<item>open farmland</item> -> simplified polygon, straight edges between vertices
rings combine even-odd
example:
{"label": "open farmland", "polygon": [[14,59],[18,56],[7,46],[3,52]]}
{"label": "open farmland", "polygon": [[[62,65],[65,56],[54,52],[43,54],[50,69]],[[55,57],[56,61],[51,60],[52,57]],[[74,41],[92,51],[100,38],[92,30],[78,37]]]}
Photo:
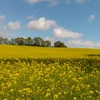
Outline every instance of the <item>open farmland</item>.
{"label": "open farmland", "polygon": [[6,59],[11,58],[16,58],[14,59],[19,58],[33,58],[31,59],[36,58],[66,58],[64,59],[73,58],[82,58],[86,57],[84,58],[89,57],[85,55],[94,55],[95,58],[96,54],[98,56],[100,56],[100,49],[90,49],[74,48],[52,48],[44,47],[46,48],[42,47],[41,48],[39,47],[25,46],[5,45],[0,45],[0,59],[5,58],[5,59],[8,58]]}
{"label": "open farmland", "polygon": [[100,49],[94,49],[64,48],[48,48],[36,47],[20,46],[4,45],[0,45],[0,100],[100,100]]}

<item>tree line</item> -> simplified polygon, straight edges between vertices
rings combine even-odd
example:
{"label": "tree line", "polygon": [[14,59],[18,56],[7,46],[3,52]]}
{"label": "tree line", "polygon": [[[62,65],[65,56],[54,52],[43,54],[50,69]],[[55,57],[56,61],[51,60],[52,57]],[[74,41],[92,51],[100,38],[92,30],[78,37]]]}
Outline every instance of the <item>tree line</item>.
{"label": "tree line", "polygon": [[[40,37],[31,38],[31,37],[24,38],[22,37],[13,38],[11,39],[0,37],[0,44],[4,44],[17,45],[21,45],[32,46],[45,47],[53,47],[51,45],[51,41],[49,40],[44,40]],[[67,47],[64,43],[60,41],[56,41],[53,46],[54,47]]]}

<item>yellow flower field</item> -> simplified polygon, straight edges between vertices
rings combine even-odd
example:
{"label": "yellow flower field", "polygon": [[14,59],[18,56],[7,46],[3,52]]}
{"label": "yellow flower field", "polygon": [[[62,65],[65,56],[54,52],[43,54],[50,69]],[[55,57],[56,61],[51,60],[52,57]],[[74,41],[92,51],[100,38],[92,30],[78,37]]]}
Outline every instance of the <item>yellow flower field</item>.
{"label": "yellow flower field", "polygon": [[44,47],[46,48],[42,47],[37,47],[27,46],[23,46],[7,45],[0,45],[0,58],[81,58],[85,56],[86,57],[85,55],[90,54],[99,54],[100,56],[100,49],[90,49],[74,48],[50,48]]}
{"label": "yellow flower field", "polygon": [[0,46],[0,100],[100,100],[100,49],[90,49],[60,48],[48,48],[21,46],[1,45]]}

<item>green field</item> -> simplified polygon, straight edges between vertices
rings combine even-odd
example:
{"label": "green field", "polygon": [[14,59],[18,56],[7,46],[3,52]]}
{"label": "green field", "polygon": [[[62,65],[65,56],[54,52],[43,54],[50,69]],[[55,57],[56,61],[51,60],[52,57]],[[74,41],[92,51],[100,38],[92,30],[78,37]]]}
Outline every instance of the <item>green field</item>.
{"label": "green field", "polygon": [[44,48],[40,47],[22,46],[2,45],[0,45],[0,100],[100,100],[100,49],[89,49],[83,48],[85,49],[79,48]]}

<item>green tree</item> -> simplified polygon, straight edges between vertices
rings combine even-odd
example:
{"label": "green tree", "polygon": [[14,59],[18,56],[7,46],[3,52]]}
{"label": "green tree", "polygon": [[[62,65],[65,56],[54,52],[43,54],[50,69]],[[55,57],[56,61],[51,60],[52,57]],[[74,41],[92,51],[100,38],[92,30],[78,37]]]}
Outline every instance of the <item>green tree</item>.
{"label": "green tree", "polygon": [[35,37],[34,40],[34,44],[32,45],[37,46],[43,46],[43,42],[44,42],[42,38],[38,37]]}
{"label": "green tree", "polygon": [[46,47],[51,47],[51,42],[48,40],[46,40]]}
{"label": "green tree", "polygon": [[28,45],[33,45],[34,43],[33,39],[30,37],[29,37],[25,40],[25,44]]}
{"label": "green tree", "polygon": [[16,37],[17,44],[20,45],[25,45],[25,39],[22,37],[18,37],[17,39]]}
{"label": "green tree", "polygon": [[66,46],[63,42],[59,41],[58,41],[54,43],[54,47],[66,47]]}
{"label": "green tree", "polygon": [[4,44],[9,44],[9,39],[8,38],[4,38],[3,40]]}
{"label": "green tree", "polygon": [[3,37],[0,37],[0,44],[1,44],[5,43],[3,41]]}

